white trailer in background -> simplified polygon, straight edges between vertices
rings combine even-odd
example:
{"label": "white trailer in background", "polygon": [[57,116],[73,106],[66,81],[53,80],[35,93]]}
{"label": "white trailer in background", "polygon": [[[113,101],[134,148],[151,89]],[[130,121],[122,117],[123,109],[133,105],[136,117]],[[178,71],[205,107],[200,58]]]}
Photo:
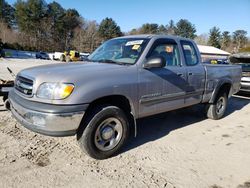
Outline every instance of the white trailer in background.
{"label": "white trailer in background", "polygon": [[54,53],[48,53],[49,58],[50,60],[54,60]]}
{"label": "white trailer in background", "polygon": [[224,60],[224,61],[228,59],[231,54],[230,53],[217,48],[212,46],[197,45],[201,55],[202,61],[203,62],[208,62],[212,60]]}
{"label": "white trailer in background", "polygon": [[61,56],[65,53],[61,52],[55,52],[54,55],[54,60],[60,60]]}

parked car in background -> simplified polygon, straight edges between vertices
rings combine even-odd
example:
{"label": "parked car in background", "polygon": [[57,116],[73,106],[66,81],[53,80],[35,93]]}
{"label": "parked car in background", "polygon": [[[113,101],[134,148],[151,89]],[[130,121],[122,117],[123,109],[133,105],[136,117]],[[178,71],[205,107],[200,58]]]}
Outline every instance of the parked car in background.
{"label": "parked car in background", "polygon": [[50,60],[54,60],[54,53],[48,53],[49,58]]}
{"label": "parked car in background", "polygon": [[49,60],[50,59],[49,55],[45,52],[40,52],[36,53],[36,59],[42,59]]}
{"label": "parked car in background", "polygon": [[83,61],[87,59],[90,54],[91,53],[80,53],[80,60]]}
{"label": "parked car in background", "polygon": [[64,54],[63,52],[55,52],[54,55],[54,60],[60,60],[61,58]]}
{"label": "parked car in background", "polygon": [[145,117],[201,103],[206,105],[205,112],[208,118],[216,120],[224,116],[227,106],[228,99],[233,94],[239,91],[241,75],[241,67],[233,65],[212,65],[202,64],[199,51],[195,43],[191,40],[173,36],[143,35],[136,35],[117,38],[107,41],[92,53],[84,63],[69,63],[61,65],[51,65],[27,69],[18,73],[15,83],[15,87],[9,94],[11,110],[15,118],[25,127],[39,133],[52,136],[69,136],[76,135],[80,146],[87,154],[96,159],[105,159],[117,153],[130,137],[130,133],[136,134],[136,120]]}
{"label": "parked car in background", "polygon": [[235,54],[230,57],[229,59],[231,64],[240,65],[242,67],[242,71],[241,86],[240,91],[249,92],[250,94],[250,53],[238,53],[240,54]]}

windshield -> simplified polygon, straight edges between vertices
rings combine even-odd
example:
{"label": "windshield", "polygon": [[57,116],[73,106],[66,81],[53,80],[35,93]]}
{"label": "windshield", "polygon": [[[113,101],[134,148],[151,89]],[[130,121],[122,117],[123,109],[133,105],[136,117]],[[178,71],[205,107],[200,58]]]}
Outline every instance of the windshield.
{"label": "windshield", "polygon": [[135,64],[139,58],[149,40],[150,39],[134,38],[120,38],[118,39],[113,39],[108,41],[104,43],[93,52],[88,58],[88,60],[96,62],[112,63],[119,64]]}

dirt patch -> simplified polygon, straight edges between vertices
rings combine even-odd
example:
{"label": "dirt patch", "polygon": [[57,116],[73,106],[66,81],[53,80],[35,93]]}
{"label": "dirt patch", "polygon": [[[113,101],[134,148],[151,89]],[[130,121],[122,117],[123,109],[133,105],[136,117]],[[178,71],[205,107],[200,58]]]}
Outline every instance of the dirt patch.
{"label": "dirt patch", "polygon": [[[119,155],[106,160],[100,161],[94,160],[82,153],[76,141],[75,137],[59,138],[48,137],[34,133],[24,128],[14,120],[9,112],[5,111],[0,111],[0,187],[112,187],[165,187],[169,188],[178,187],[212,187],[217,188],[221,187],[244,188],[249,188],[249,181],[243,184],[241,184],[250,178],[250,139],[249,135],[250,129],[249,117],[250,107],[249,100],[238,98],[232,98],[229,104],[229,111],[226,117],[220,120],[216,121],[205,119],[203,115],[202,108],[186,109],[179,111],[172,112],[145,119],[138,122],[138,137],[130,140],[128,144]],[[197,115],[192,116],[193,112]]]}
{"label": "dirt patch", "polygon": [[250,181],[247,181],[249,182],[246,182],[242,185],[240,185],[236,188],[250,188]]}
{"label": "dirt patch", "polygon": [[214,185],[210,186],[210,188],[224,188],[222,187],[217,185]]}

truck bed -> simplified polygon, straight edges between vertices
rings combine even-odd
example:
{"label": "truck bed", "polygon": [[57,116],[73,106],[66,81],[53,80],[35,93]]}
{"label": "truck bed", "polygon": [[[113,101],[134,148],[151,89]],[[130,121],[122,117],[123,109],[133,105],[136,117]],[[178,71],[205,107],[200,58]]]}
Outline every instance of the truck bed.
{"label": "truck bed", "polygon": [[230,96],[229,97],[239,91],[240,85],[241,75],[240,77],[242,71],[241,66],[229,65],[220,65],[208,64],[204,64],[204,66],[206,73],[206,80],[207,80],[204,93],[203,102],[208,102],[211,98],[214,91],[214,90],[218,84],[220,84],[221,80],[227,80],[231,82],[232,83],[232,87],[230,92]]}

